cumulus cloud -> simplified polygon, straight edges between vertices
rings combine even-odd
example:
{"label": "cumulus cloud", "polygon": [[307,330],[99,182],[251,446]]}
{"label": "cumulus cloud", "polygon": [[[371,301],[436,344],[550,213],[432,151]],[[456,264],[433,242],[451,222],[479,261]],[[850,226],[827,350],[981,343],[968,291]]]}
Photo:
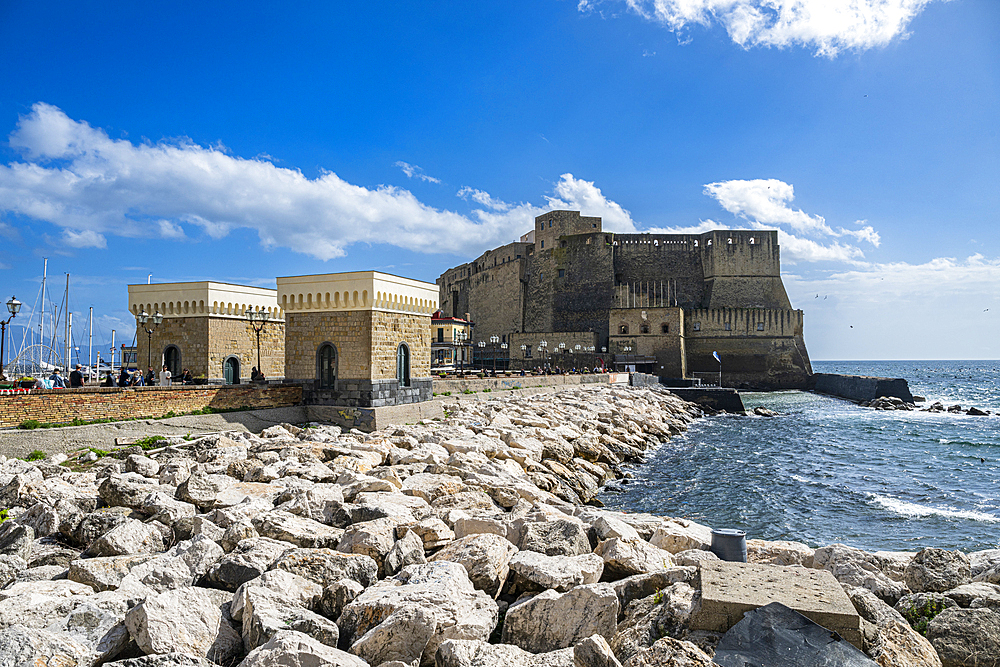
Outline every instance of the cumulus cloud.
{"label": "cumulus cloud", "polygon": [[496,199],[486,192],[466,186],[461,189],[457,194],[458,197],[467,200],[471,199],[476,202],[490,209],[497,211],[505,211],[511,208],[510,204],[501,200]]}
{"label": "cumulus cloud", "polygon": [[403,161],[398,161],[394,164],[401,169],[408,178],[416,178],[425,182],[440,183],[440,179],[431,176],[424,173],[421,167],[407,163]]}
{"label": "cumulus cloud", "polygon": [[784,258],[793,263],[800,261],[829,261],[852,262],[864,259],[863,251],[856,246],[835,241],[823,243],[803,236],[821,237],[852,237],[859,242],[867,242],[878,248],[881,236],[869,225],[864,225],[865,221],[856,221],[860,229],[831,228],[823,216],[810,214],[789,205],[794,198],[794,189],[792,185],[776,179],[756,179],[723,181],[704,185],[704,193],[716,199],[725,210],[746,221],[751,229],[778,229]]}
{"label": "cumulus cloud", "polygon": [[639,16],[662,25],[678,35],[680,41],[688,41],[691,27],[721,24],[733,41],[745,49],[760,46],[781,48],[800,46],[814,50],[815,55],[833,58],[843,51],[862,51],[887,45],[894,39],[908,37],[907,26],[932,0],[579,0],[578,9],[582,12],[590,12],[604,3],[624,4]]}
{"label": "cumulus cloud", "polygon": [[204,147],[185,140],[138,144],[114,138],[82,121],[73,120],[55,106],[38,102],[20,121],[9,142],[23,159],[0,166],[0,211],[54,224],[63,229],[62,243],[69,247],[104,247],[108,235],[176,239],[201,233],[218,240],[237,228],[255,229],[264,247],[284,247],[324,260],[341,256],[354,243],[386,243],[421,252],[473,255],[516,238],[532,228],[534,217],[553,207],[572,209],[604,217],[609,230],[635,231],[635,225],[626,209],[606,198],[594,183],[563,174],[543,207],[528,203],[508,204],[472,188],[464,194],[481,206],[466,215],[425,205],[407,190],[391,186],[368,188],[349,183],[330,171],[312,179],[293,169],[279,167],[259,157],[250,159],[233,156],[220,147]]}

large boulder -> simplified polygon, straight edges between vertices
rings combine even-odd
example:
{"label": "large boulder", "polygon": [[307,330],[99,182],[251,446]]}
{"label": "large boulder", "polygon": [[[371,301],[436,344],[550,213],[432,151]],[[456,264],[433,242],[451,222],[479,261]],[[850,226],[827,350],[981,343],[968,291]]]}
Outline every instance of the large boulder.
{"label": "large boulder", "polygon": [[534,654],[570,647],[579,641],[597,633],[609,639],[614,635],[617,626],[618,598],[611,584],[599,583],[580,585],[565,593],[549,590],[525,601],[514,604],[508,609],[503,626],[502,642],[518,646]]}
{"label": "large boulder", "polygon": [[573,556],[590,553],[591,548],[586,528],[581,522],[563,519],[558,520],[526,522],[521,526],[521,530],[517,546],[522,551],[532,551],[551,556]]}
{"label": "large boulder", "polygon": [[[436,620],[436,627],[423,649],[421,663],[430,664],[439,644],[446,639],[473,639],[486,640],[497,624],[498,607],[491,597],[475,589],[463,565],[447,561],[441,561],[422,565],[409,565],[393,578],[385,580],[367,589],[345,607],[339,620],[341,631],[348,644],[352,644],[399,609],[406,607],[419,607],[431,612]],[[396,637],[397,642],[410,641],[405,637]]]}
{"label": "large boulder", "polygon": [[913,629],[910,624],[897,610],[909,596],[902,598],[894,610],[867,589],[857,587],[846,590],[858,614],[876,630],[873,637],[866,642],[865,651],[880,667],[940,667],[940,660],[932,645],[924,636]]}
{"label": "large boulder", "polygon": [[689,620],[696,606],[696,590],[684,582],[677,582],[649,596],[631,601],[625,609],[625,617],[618,626],[616,634],[609,640],[615,656],[624,664],[640,651],[651,646],[661,637],[682,638],[686,633]]}
{"label": "large boulder", "polygon": [[105,663],[105,667],[217,667],[214,663],[202,657],[189,655],[184,653],[174,652],[170,653],[146,655],[133,658],[129,658],[113,662]]}
{"label": "large boulder", "polygon": [[519,551],[511,558],[509,566],[516,578],[516,585],[519,590],[535,590],[539,591],[550,589],[565,592],[578,585],[596,583],[600,580],[604,567],[604,561],[599,555],[591,553],[577,556],[549,556],[531,551]]}
{"label": "large boulder", "polygon": [[81,601],[65,618],[58,620],[47,629],[60,631],[88,648],[96,663],[112,660],[125,650],[130,638],[124,619],[129,605],[123,597],[114,593],[93,596],[89,599]]}
{"label": "large boulder", "polygon": [[840,544],[835,544],[815,550],[813,567],[830,571],[840,584],[846,586],[866,588],[891,606],[910,591],[906,584],[892,579],[883,571],[883,561],[872,554]]}
{"label": "large boulder", "polygon": [[388,575],[393,575],[397,573],[404,567],[408,565],[426,563],[426,558],[423,540],[417,532],[407,531],[405,535],[396,541],[384,559],[384,572]]}
{"label": "large boulder", "polygon": [[240,667],[368,667],[368,663],[357,657],[326,645],[300,632],[287,630],[276,634],[265,644],[255,649],[240,663]]}
{"label": "large boulder", "polygon": [[917,553],[905,570],[904,575],[907,586],[915,592],[943,592],[971,582],[971,565],[967,556],[962,552],[933,548],[926,548]]}
{"label": "large boulder", "polygon": [[1000,608],[1000,586],[984,582],[972,582],[947,591],[943,595],[953,600],[961,607],[978,607],[982,606]]}
{"label": "large boulder", "polygon": [[97,591],[116,590],[131,570],[141,564],[156,558],[156,554],[137,554],[102,558],[77,559],[71,562],[67,576],[69,580],[89,585]]}
{"label": "large boulder", "polygon": [[11,521],[0,524],[0,556],[10,556],[19,558],[27,562],[31,560],[31,553],[35,536],[34,530],[30,527],[18,524]]}
{"label": "large boulder", "polygon": [[20,573],[27,569],[27,562],[19,556],[0,555],[0,590],[17,578]]}
{"label": "large boulder", "polygon": [[336,548],[342,552],[368,556],[377,562],[381,571],[384,575],[384,560],[396,541],[396,525],[393,520],[384,518],[353,524],[346,529]]}
{"label": "large boulder", "polygon": [[624,664],[624,667],[713,667],[714,663],[711,658],[696,645],[688,641],[680,640],[669,637],[665,637],[656,641],[653,645],[638,652]]}
{"label": "large boulder", "polygon": [[315,520],[278,510],[261,514],[253,519],[252,524],[261,536],[277,540],[288,542],[303,548],[335,548],[345,531],[336,528],[332,528]]}
{"label": "large boulder", "polygon": [[144,653],[165,653],[177,651],[203,657],[223,665],[238,656],[243,650],[241,635],[233,626],[228,613],[222,606],[230,602],[231,596],[221,591],[192,587],[187,587],[150,596],[130,610],[125,618],[125,623],[132,638]]}
{"label": "large boulder", "polygon": [[747,540],[747,561],[751,563],[780,565],[782,566],[801,565],[805,567],[813,567],[815,550],[807,545],[799,542],[791,541],[768,541],[756,539]]}
{"label": "large boulder", "polygon": [[102,557],[161,552],[165,549],[163,526],[157,522],[151,523],[146,523],[133,519],[127,519],[93,542],[89,548],[84,552],[86,556]]}
{"label": "large boulder", "polygon": [[244,649],[250,651],[268,642],[274,635],[283,630],[294,630],[305,634],[328,646],[337,647],[339,635],[338,626],[332,621],[298,605],[294,597],[265,587],[246,584],[240,588],[240,611]]}
{"label": "large boulder", "polygon": [[576,664],[574,658],[574,650],[570,648],[536,655],[515,646],[503,644],[496,645],[481,641],[452,639],[442,643],[437,652],[435,666],[440,667],[583,667]]}
{"label": "large boulder", "polygon": [[274,562],[272,567],[290,572],[325,587],[345,578],[352,579],[367,588],[378,580],[378,565],[370,556],[355,554],[348,554],[328,549],[290,549]]}
{"label": "large boulder", "polygon": [[647,573],[670,568],[674,566],[671,552],[656,547],[638,538],[633,539],[613,538],[600,542],[593,552],[602,557],[604,564],[604,570],[603,579],[611,581],[624,578],[637,574]]}
{"label": "large boulder", "polygon": [[712,540],[711,528],[685,519],[674,518],[663,521],[656,529],[649,541],[654,546],[672,553],[677,553],[691,549],[699,549],[706,550],[710,549]]}
{"label": "large boulder", "polygon": [[240,585],[260,576],[266,571],[286,552],[292,548],[290,543],[263,538],[242,540],[234,550],[215,563],[204,577],[204,585],[235,592]]}
{"label": "large boulder", "polygon": [[928,625],[927,636],[940,657],[944,667],[1000,667],[1000,613],[987,608],[968,609],[952,608],[939,613]]}
{"label": "large boulder", "polygon": [[[398,661],[410,665],[420,661],[427,645],[433,637],[437,628],[437,620],[432,610],[414,606],[404,606],[395,610],[383,621],[370,629],[352,644],[350,652],[362,658],[372,665],[379,665],[392,661]],[[399,640],[406,637],[406,641]]]}
{"label": "large boulder", "polygon": [[39,667],[43,666],[62,667],[90,667],[92,660],[90,652],[86,646],[63,634],[17,625],[12,625],[0,630],[0,664],[4,667]]}
{"label": "large boulder", "polygon": [[507,578],[510,560],[518,550],[505,538],[491,534],[480,534],[466,537],[451,543],[433,555],[431,561],[445,560],[459,563],[465,567],[474,586],[495,598],[499,595],[501,589]]}

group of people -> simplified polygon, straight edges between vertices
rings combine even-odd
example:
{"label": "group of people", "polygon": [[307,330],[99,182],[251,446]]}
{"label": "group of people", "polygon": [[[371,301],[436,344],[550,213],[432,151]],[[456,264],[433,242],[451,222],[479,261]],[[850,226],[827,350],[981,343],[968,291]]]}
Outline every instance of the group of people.
{"label": "group of people", "polygon": [[152,386],[171,386],[175,381],[179,384],[193,384],[193,377],[189,369],[185,368],[180,375],[175,379],[165,364],[157,375],[152,367],[148,367],[145,375],[137,369],[131,370],[123,367],[116,382],[110,371],[101,385],[107,387]]}

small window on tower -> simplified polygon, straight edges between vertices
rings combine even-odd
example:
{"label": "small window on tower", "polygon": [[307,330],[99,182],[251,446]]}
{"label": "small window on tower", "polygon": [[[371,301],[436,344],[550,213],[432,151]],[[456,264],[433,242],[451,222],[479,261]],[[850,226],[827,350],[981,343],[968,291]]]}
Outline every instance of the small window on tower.
{"label": "small window on tower", "polygon": [[756,326],[757,331],[763,331],[764,329],[764,323],[762,322],[758,322]]}
{"label": "small window on tower", "polygon": [[726,331],[730,331],[731,329],[731,324],[730,322],[726,322],[724,326],[724,328]]}
{"label": "small window on tower", "polygon": [[695,331],[699,331],[701,330],[701,326],[700,322],[694,322],[692,326],[694,332]]}
{"label": "small window on tower", "polygon": [[558,272],[558,277],[563,278],[565,277],[565,269],[559,269]]}
{"label": "small window on tower", "polygon": [[669,324],[667,323],[662,323],[661,326],[661,334],[665,334],[669,333]]}
{"label": "small window on tower", "polygon": [[560,246],[565,248],[566,246],[567,248],[567,241],[565,240],[561,240],[560,242]]}
{"label": "small window on tower", "polygon": [[642,334],[648,334],[650,331],[649,327],[647,324],[643,324],[642,326],[641,324],[640,330]]}
{"label": "small window on tower", "polygon": [[628,325],[624,324],[623,324],[621,325],[620,326],[620,334],[625,335],[627,335],[629,330],[628,329]]}
{"label": "small window on tower", "polygon": [[544,240],[541,240],[541,249],[544,249]]}

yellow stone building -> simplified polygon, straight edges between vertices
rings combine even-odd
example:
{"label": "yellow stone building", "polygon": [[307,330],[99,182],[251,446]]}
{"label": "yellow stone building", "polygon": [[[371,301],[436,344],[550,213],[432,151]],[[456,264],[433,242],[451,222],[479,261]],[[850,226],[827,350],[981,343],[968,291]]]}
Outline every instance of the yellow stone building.
{"label": "yellow stone building", "polygon": [[285,315],[285,378],[304,385],[306,403],[367,407],[377,407],[425,401],[431,398],[431,316],[438,308],[438,287],[433,284],[373,271],[277,277],[278,307]]}
{"label": "yellow stone building", "polygon": [[[175,378],[185,369],[189,369],[193,376],[205,378],[208,383],[239,383],[249,380],[252,367],[257,366],[259,353],[261,369],[268,380],[281,379],[285,374],[285,315],[278,306],[275,290],[207,281],[197,282],[128,285],[129,311],[137,318],[137,364],[142,370],[151,365],[155,370],[166,364]],[[269,318],[258,336],[246,314],[247,310],[267,313]],[[151,317],[144,327],[153,331],[150,335],[138,321],[141,312]],[[153,326],[156,314],[163,316],[160,324]]]}

